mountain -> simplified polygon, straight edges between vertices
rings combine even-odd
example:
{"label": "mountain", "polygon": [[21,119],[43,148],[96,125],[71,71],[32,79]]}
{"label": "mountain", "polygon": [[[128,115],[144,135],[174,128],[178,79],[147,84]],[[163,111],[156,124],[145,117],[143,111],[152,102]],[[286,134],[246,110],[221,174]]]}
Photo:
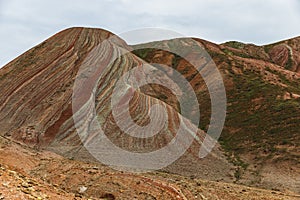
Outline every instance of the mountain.
{"label": "mountain", "polygon": [[[251,44],[245,44],[233,41],[218,45],[204,40],[196,39],[209,53],[222,73],[227,95],[227,115],[220,141],[228,156],[229,160],[239,168],[235,173],[236,182],[263,187],[280,189],[287,186],[299,192],[299,161],[300,157],[299,150],[300,143],[299,132],[300,91],[299,86],[300,82],[299,65],[299,49],[300,37],[264,46],[258,46]],[[139,45],[134,53],[150,63],[158,63],[170,66],[185,75],[186,79],[193,76],[193,69],[186,61],[171,53],[156,49],[142,49],[144,45]],[[195,77],[189,81],[193,86],[200,103],[201,117],[199,128],[206,131],[211,114],[208,108],[210,103],[207,89],[192,84],[200,77]],[[169,40],[164,45],[172,46],[175,41]],[[166,58],[171,59],[166,62]]]}
{"label": "mountain", "polygon": [[[92,132],[99,127],[94,126],[96,117],[109,139],[126,150],[135,151],[141,151],[139,144],[143,146],[142,151],[147,152],[162,148],[171,141],[179,126],[179,120],[185,120],[187,125],[182,128],[188,131],[197,132],[196,136],[199,141],[204,139],[205,133],[186,120],[181,117],[172,107],[160,100],[152,97],[133,88],[134,83],[125,80],[123,84],[130,87],[120,89],[118,95],[133,95],[130,101],[130,116],[122,112],[120,123],[130,123],[127,119],[131,116],[140,125],[146,125],[149,121],[148,112],[153,104],[159,104],[167,110],[168,116],[163,116],[160,112],[154,112],[153,118],[162,121],[167,117],[169,123],[162,125],[160,133],[156,136],[145,139],[130,137],[121,130],[113,116],[111,104],[113,91],[118,80],[126,73],[139,73],[140,77],[145,77],[142,70],[138,72],[130,72],[135,66],[144,61],[132,54],[127,53],[122,56],[115,56],[131,48],[123,41],[117,37],[108,40],[112,34],[106,31],[97,29],[74,28],[60,32],[27,52],[11,62],[1,70],[2,76],[0,83],[3,93],[0,99],[0,131],[3,135],[37,148],[50,150],[70,158],[92,161],[97,161],[83,145],[77,129],[86,129],[89,133],[84,140],[89,144],[99,146],[93,143],[92,137],[96,137]],[[201,143],[194,141],[191,134],[177,139],[182,147],[177,145],[176,149],[166,149],[167,153],[174,154],[181,154],[189,141],[194,143],[185,156],[178,160],[177,164],[171,165],[169,171],[176,173],[185,173],[189,175],[200,175],[206,177],[210,177],[214,180],[234,178],[223,174],[230,174],[232,166],[227,161],[218,148],[215,148],[217,156],[209,155],[206,159],[196,160],[194,155],[198,153]],[[109,151],[107,146],[100,145],[104,147],[98,150],[104,153],[98,156],[109,154],[110,161],[119,163],[122,157],[119,151]],[[153,158],[143,160],[151,165],[159,165],[163,163],[157,159],[156,163]],[[97,84],[96,97],[93,91],[97,77],[101,77]],[[74,120],[78,120],[76,124],[84,124],[84,127],[75,127]],[[157,83],[165,82],[165,78],[161,75]],[[91,98],[95,98],[96,105],[89,104]],[[126,106],[126,101],[121,100],[119,106]],[[136,129],[133,122],[127,129]],[[210,161],[216,163],[213,168],[208,165]],[[89,106],[94,106],[96,110],[88,110]],[[82,87],[76,91],[76,84]],[[81,78],[93,74],[88,79]],[[198,173],[201,168],[205,173]],[[155,70],[154,66],[149,70]],[[90,72],[91,66],[94,71]],[[81,117],[82,112],[85,116]]]}
{"label": "mountain", "polygon": [[[0,130],[2,149],[1,155],[24,158],[23,162],[14,163],[5,156],[0,156],[1,163],[35,179],[40,179],[55,186],[51,191],[58,189],[75,194],[79,186],[83,191],[85,183],[89,184],[87,193],[77,195],[85,197],[93,196],[110,199],[127,197],[131,192],[142,198],[152,197],[158,199],[169,198],[205,199],[198,190],[205,190],[204,195],[216,200],[222,193],[209,192],[209,188],[238,187],[242,186],[211,182],[202,182],[197,185],[201,178],[214,181],[231,182],[289,192],[289,190],[299,193],[299,112],[300,107],[299,70],[299,38],[264,46],[231,42],[219,45],[198,39],[194,39],[199,47],[206,49],[222,74],[227,94],[227,116],[222,134],[212,153],[203,159],[198,159],[198,154],[204,143],[211,113],[209,94],[204,82],[186,60],[172,53],[155,48],[144,48],[147,44],[129,46],[122,39],[103,29],[71,28],[58,33],[10,62],[0,70],[0,88],[2,92],[0,99]],[[135,175],[129,172],[120,173],[98,163],[92,150],[85,147],[93,145],[93,139],[99,135],[96,119],[107,137],[124,150],[143,153],[161,149],[171,141],[180,127],[180,121],[185,123],[183,130],[197,133],[178,139],[178,150],[187,149],[186,153],[176,152],[171,148],[166,150],[172,158],[172,153],[181,156],[178,160],[158,172]],[[186,115],[171,91],[158,85],[170,84],[168,74],[157,72],[162,64],[177,70],[189,81],[196,94],[201,112],[199,123],[193,120],[194,114]],[[146,126],[154,120],[158,123],[166,121],[166,116],[168,120],[168,124],[161,124],[160,135],[144,139],[128,136],[119,125],[123,124],[133,135],[141,132],[135,124]],[[107,145],[96,149],[99,156],[108,155],[109,161],[120,162],[125,169],[133,167],[118,153],[112,153]],[[158,76],[155,84],[148,84],[136,90],[135,81],[129,80],[132,76],[147,80],[149,75]],[[186,39],[153,42],[153,46],[172,45],[176,48],[186,47]],[[147,62],[156,64],[148,65],[148,71],[139,70],[131,71],[136,67]],[[154,109],[149,112],[152,105],[160,105],[167,112],[163,114]],[[246,194],[230,194],[222,189],[227,194],[226,198],[231,199]],[[156,168],[155,163],[160,164],[160,160],[150,159],[146,162]],[[272,193],[262,192],[262,195],[271,195],[275,199],[279,198],[277,192]],[[23,169],[19,166],[28,162],[37,163]],[[115,113],[111,104],[115,100],[119,109]],[[204,60],[203,66],[209,67],[210,60]],[[166,190],[169,196],[164,197],[159,194]],[[186,55],[193,58],[193,52],[186,51]],[[115,93],[115,89],[121,79],[120,89]],[[145,184],[158,189],[152,192]],[[256,193],[256,189],[248,189],[252,195]],[[128,104],[128,114],[122,110]],[[91,189],[93,183],[100,187]],[[149,132],[153,131],[157,127],[150,127]],[[136,187],[137,182],[144,184]],[[126,95],[133,97],[129,101]],[[91,133],[86,135],[79,134],[87,132]],[[127,118],[132,118],[133,124]],[[190,146],[185,141],[191,141]],[[44,158],[51,153],[50,158]],[[201,183],[207,186],[200,187]],[[116,115],[120,121],[115,120]],[[101,182],[99,176],[103,176]]]}

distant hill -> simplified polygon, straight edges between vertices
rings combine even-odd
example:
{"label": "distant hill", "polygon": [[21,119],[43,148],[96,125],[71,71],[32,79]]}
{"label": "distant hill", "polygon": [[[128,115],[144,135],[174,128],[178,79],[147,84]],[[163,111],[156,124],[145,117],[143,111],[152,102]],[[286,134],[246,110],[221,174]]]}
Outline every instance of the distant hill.
{"label": "distant hill", "polygon": [[[236,182],[263,187],[280,189],[288,185],[296,191],[300,189],[299,181],[300,157],[299,151],[300,143],[300,80],[299,67],[300,37],[264,46],[258,46],[251,44],[245,44],[234,41],[218,45],[201,39],[194,39],[209,52],[222,74],[227,94],[227,116],[224,129],[221,136],[220,141],[232,163],[239,167],[235,174]],[[182,73],[190,82],[197,94],[201,112],[200,128],[206,131],[210,116],[210,103],[208,91],[203,82],[201,86],[197,85],[199,77],[192,74],[197,72],[183,59],[168,52],[156,49],[143,49],[143,45],[137,45],[134,53],[148,62],[153,63],[159,63],[170,66]],[[163,41],[165,46],[172,46],[175,41]],[[151,95],[159,98],[154,91]],[[194,54],[191,49],[190,55]]]}

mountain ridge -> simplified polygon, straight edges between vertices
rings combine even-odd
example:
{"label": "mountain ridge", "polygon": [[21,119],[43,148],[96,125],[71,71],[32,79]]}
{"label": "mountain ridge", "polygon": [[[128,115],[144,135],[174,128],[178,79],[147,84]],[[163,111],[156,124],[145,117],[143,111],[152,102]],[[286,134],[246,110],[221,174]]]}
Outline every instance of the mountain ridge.
{"label": "mountain ridge", "polygon": [[[217,145],[214,151],[218,159],[212,156],[201,162],[195,159],[201,144],[194,142],[186,154],[174,164],[168,167],[164,171],[183,175],[187,177],[193,177],[224,181],[284,191],[290,189],[299,193],[299,186],[297,182],[298,160],[297,128],[300,91],[297,87],[300,79],[299,68],[299,37],[277,43],[261,46],[249,45],[236,42],[229,42],[220,45],[196,38],[199,46],[204,47],[217,65],[222,74],[227,91],[229,112],[221,138],[221,147]],[[200,76],[195,77],[196,69],[189,68],[186,61],[170,53],[155,49],[142,49],[134,50],[140,45],[128,46],[126,42],[109,32],[102,29],[90,29],[80,27],[68,29],[58,33],[15,59],[0,69],[0,88],[3,94],[0,98],[0,135],[25,143],[34,148],[50,150],[72,159],[77,159],[93,162],[97,161],[82,147],[81,142],[73,123],[72,93],[76,75],[88,59],[92,60],[91,64],[99,64],[98,54],[92,54],[93,49],[111,36],[115,39],[100,47],[98,52],[103,52],[104,63],[108,63],[124,49],[133,53],[128,53],[115,60],[109,71],[106,71],[98,86],[99,90],[96,107],[101,124],[106,128],[111,140],[118,144],[125,138],[124,133],[116,126],[108,103],[112,93],[112,87],[121,74],[126,72],[144,62],[163,64],[173,68],[182,73],[190,82],[198,96],[202,118],[200,122],[198,134],[200,138],[204,138],[210,114],[208,93]],[[170,127],[165,127],[161,137],[155,138],[156,149],[164,146],[175,135],[175,131],[178,126],[178,116],[181,116],[177,101],[170,91],[156,85],[152,85],[147,87],[143,87],[133,95],[131,111],[135,120],[139,123],[146,124],[149,120],[145,111],[152,105],[157,103],[166,107],[171,120],[175,124]],[[129,150],[139,150],[135,144],[139,144],[138,139],[124,144],[123,148]],[[173,40],[153,42],[165,45],[171,44]],[[282,180],[277,181],[271,178],[275,173],[277,177],[281,174]],[[269,168],[277,161],[281,169]],[[149,152],[153,149],[149,140],[146,146]],[[270,123],[262,124],[262,119],[269,119]],[[286,124],[281,124],[280,120],[285,120]],[[267,130],[260,130],[264,125]],[[285,172],[284,168],[291,165]],[[176,48],[181,48],[180,42]],[[282,132],[276,131],[273,126]],[[284,126],[290,127],[287,131]],[[162,76],[161,83],[165,80]],[[99,75],[100,71],[94,72]]]}
{"label": "mountain ridge", "polygon": [[[73,88],[78,71],[88,69],[89,65],[102,66],[102,62],[107,63],[122,51],[119,47],[131,49],[117,37],[117,41],[109,41],[102,45],[102,41],[106,40],[112,34],[108,32],[103,32],[99,29],[88,29],[76,28],[63,31],[19,57],[9,65],[3,68],[3,71],[8,71],[0,83],[3,94],[0,100],[2,107],[0,111],[0,130],[4,135],[25,143],[36,148],[47,148],[71,158],[85,159],[95,161],[86,149],[82,147],[81,141],[74,125],[73,113],[77,112],[72,105]],[[110,139],[117,143],[122,143],[124,149],[134,150],[141,141],[137,139],[131,140],[115,125],[109,104],[112,92],[112,87],[121,75],[143,62],[133,54],[126,54],[115,60],[108,70],[104,70],[102,75],[103,79],[99,81],[99,90],[96,107],[98,118],[102,126],[108,130]],[[145,93],[135,92],[132,108],[143,112],[132,112],[141,123],[146,123],[147,119],[148,106],[158,103],[167,108],[169,120],[174,121],[169,127],[164,127],[162,136],[148,139],[145,144],[149,150],[161,147],[168,143],[175,134],[178,127],[178,114],[161,100],[149,96]],[[195,158],[190,152],[186,154],[188,160],[183,159],[178,161],[179,165],[175,164],[170,166],[169,170],[180,173],[183,166],[190,169],[188,173],[197,174],[200,168],[207,170],[206,178],[216,173],[212,178],[225,177],[222,172],[226,171],[230,174],[231,166],[224,158],[210,158],[206,161],[201,162],[191,161],[194,167],[190,168],[186,163]],[[86,102],[90,95],[88,87],[83,87],[84,91],[81,101]],[[220,164],[211,170],[206,163],[211,159]],[[195,141],[192,148],[195,155],[199,145]],[[204,138],[204,132],[199,130],[197,133],[200,139]],[[17,80],[9,87],[5,86],[13,79]],[[95,70],[95,77],[100,76],[101,71]],[[217,155],[222,155],[217,148],[215,149]],[[123,143],[124,138],[128,139],[128,143]],[[167,80],[161,76],[159,81]],[[81,84],[90,84],[88,81]],[[103,60],[98,60],[98,55]],[[155,145],[151,145],[154,141]],[[142,77],[144,72],[141,72]]]}
{"label": "mountain ridge", "polygon": [[[266,51],[281,47],[282,43],[276,43],[269,46],[257,46],[233,42],[226,45],[219,45],[199,39],[195,39],[206,49],[213,59],[221,72],[225,85],[228,103],[227,106],[227,117],[223,131],[220,140],[224,149],[229,153],[229,159],[240,168],[235,174],[238,182],[242,182],[248,184],[259,184],[261,188],[267,185],[277,188],[284,187],[280,181],[276,187],[276,180],[273,180],[271,171],[282,177],[283,180],[297,191],[299,190],[298,179],[299,164],[297,161],[299,158],[298,150],[299,144],[298,128],[299,115],[297,110],[299,109],[299,86],[300,75],[297,71],[298,67],[297,52],[293,55],[293,67],[287,69],[286,63],[289,61],[286,59],[281,63],[276,63]],[[195,72],[184,59],[176,59],[176,55],[155,48],[133,52],[150,63],[160,63],[176,69],[183,74],[187,71],[190,72],[184,76],[188,79]],[[200,103],[200,107],[202,118],[200,121],[200,128],[206,131],[210,115],[209,108],[209,96],[206,89],[202,87],[194,87]],[[167,45],[173,41],[162,41]],[[292,43],[288,41],[282,41],[285,43]],[[190,80],[191,84],[194,80]]]}

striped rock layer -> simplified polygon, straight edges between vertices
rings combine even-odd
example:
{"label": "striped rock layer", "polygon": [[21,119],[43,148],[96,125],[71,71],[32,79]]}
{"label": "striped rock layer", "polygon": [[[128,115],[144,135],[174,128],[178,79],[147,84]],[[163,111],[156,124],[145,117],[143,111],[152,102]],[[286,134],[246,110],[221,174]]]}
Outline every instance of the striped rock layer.
{"label": "striped rock layer", "polygon": [[[186,135],[178,139],[178,148],[171,148],[166,151],[171,157],[173,153],[181,158],[168,167],[168,171],[190,175],[204,176],[218,179],[230,173],[230,166],[227,162],[217,146],[212,154],[201,160],[197,157],[206,134],[195,126],[187,119],[179,114],[178,106],[173,98],[170,102],[163,101],[150,95],[159,84],[167,84],[167,75],[157,73],[155,67],[149,65],[146,69],[141,66],[146,63],[130,52],[131,48],[122,40],[111,33],[100,29],[78,28],[71,28],[58,33],[20,56],[2,68],[0,72],[0,89],[2,93],[0,100],[0,132],[3,136],[15,139],[36,148],[48,149],[68,157],[92,161],[96,160],[83,145],[92,144],[102,131],[109,140],[125,151],[145,153],[161,149],[172,142],[181,126],[180,122],[184,121],[183,129]],[[143,80],[151,73],[155,76],[160,75],[156,80],[156,85],[148,85],[139,90],[135,81],[127,78],[132,77]],[[97,147],[97,152],[102,155],[107,154],[118,157],[105,146]],[[166,88],[161,90],[162,96],[171,93]],[[152,131],[158,131],[157,135],[146,136]],[[118,82],[122,81],[119,88],[114,92]],[[179,149],[181,152],[174,153],[175,149]],[[161,106],[156,110],[154,105]],[[114,105],[117,109],[113,110]]]}

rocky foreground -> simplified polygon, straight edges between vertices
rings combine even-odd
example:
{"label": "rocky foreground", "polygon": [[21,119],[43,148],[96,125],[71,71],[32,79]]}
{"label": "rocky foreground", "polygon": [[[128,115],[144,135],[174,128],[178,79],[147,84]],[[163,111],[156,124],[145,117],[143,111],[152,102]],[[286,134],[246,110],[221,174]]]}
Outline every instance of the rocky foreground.
{"label": "rocky foreground", "polygon": [[0,199],[6,200],[25,199],[49,199],[53,200],[62,199],[145,199],[177,199],[190,200],[194,199],[205,200],[209,199],[213,200],[217,199],[228,200],[286,200],[299,199],[300,196],[293,193],[285,193],[277,191],[271,191],[243,186],[234,184],[202,180],[197,178],[192,179],[176,175],[159,172],[153,173],[135,174],[118,172],[111,169],[98,163],[89,163],[66,159],[54,153],[46,151],[37,151],[20,144],[1,138],[0,159]]}

